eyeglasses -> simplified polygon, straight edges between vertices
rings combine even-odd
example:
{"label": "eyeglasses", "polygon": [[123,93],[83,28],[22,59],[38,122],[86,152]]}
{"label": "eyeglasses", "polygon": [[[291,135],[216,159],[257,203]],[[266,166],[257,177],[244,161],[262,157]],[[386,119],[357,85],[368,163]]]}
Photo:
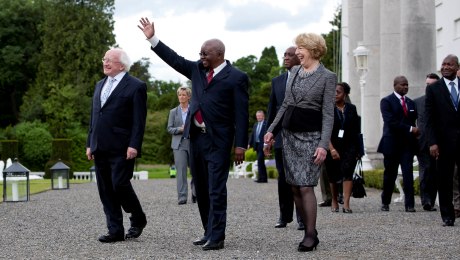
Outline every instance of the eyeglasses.
{"label": "eyeglasses", "polygon": [[114,61],[109,58],[103,58],[101,59],[102,63],[108,62],[106,63],[121,63],[118,61]]}
{"label": "eyeglasses", "polygon": [[209,56],[210,52],[211,53],[215,51],[209,51],[207,52],[203,51],[199,53],[198,53],[201,58],[201,56],[205,57]]}

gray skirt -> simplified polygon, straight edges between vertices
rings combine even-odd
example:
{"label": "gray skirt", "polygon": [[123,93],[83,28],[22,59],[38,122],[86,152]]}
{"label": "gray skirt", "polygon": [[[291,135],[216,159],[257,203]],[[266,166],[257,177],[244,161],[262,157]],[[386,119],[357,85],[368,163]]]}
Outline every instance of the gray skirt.
{"label": "gray skirt", "polygon": [[282,129],[283,149],[283,159],[285,170],[286,182],[292,185],[299,186],[317,186],[321,169],[321,165],[314,164],[313,156],[317,148],[321,138],[321,132],[292,132],[286,129]]}

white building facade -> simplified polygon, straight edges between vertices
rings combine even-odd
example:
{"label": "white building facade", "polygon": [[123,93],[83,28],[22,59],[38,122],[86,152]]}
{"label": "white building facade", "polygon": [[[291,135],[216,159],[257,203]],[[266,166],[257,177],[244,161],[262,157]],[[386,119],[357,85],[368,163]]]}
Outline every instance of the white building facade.
{"label": "white building facade", "polygon": [[[373,165],[376,166],[381,163],[382,155],[376,152],[381,137],[383,124],[380,112],[380,100],[393,92],[393,79],[397,76],[402,75],[406,76],[409,82],[409,92],[407,96],[414,99],[424,94],[425,88],[425,78],[428,73],[439,71],[442,60],[449,54],[454,54],[460,56],[460,0],[342,0],[342,80],[348,82],[352,88],[350,98],[357,107],[358,111],[363,111],[363,119],[362,126],[367,154]],[[368,71],[363,90],[363,101],[361,95],[359,76],[355,69],[353,51],[358,45],[360,41],[369,50],[368,63]]]}

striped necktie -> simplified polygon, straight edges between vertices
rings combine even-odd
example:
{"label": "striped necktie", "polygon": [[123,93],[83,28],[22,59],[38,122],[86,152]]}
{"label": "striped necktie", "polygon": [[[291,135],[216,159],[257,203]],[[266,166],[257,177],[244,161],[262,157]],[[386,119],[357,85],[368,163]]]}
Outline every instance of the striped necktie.
{"label": "striped necktie", "polygon": [[101,107],[104,106],[105,103],[110,95],[113,85],[116,80],[115,78],[111,78],[110,80],[109,78],[109,82],[104,91],[101,97]]}
{"label": "striped necktie", "polygon": [[451,94],[452,100],[456,109],[457,109],[458,105],[458,93],[454,82],[450,82],[449,84],[451,87]]}

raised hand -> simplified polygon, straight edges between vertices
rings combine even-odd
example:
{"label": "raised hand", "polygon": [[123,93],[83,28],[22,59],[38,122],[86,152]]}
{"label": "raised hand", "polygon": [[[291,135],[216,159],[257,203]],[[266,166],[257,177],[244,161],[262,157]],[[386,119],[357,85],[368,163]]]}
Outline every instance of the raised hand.
{"label": "raised hand", "polygon": [[138,25],[138,28],[143,32],[147,39],[149,39],[153,37],[155,33],[154,25],[153,21],[151,24],[148,18],[141,18],[140,20],[140,24],[142,25]]}

